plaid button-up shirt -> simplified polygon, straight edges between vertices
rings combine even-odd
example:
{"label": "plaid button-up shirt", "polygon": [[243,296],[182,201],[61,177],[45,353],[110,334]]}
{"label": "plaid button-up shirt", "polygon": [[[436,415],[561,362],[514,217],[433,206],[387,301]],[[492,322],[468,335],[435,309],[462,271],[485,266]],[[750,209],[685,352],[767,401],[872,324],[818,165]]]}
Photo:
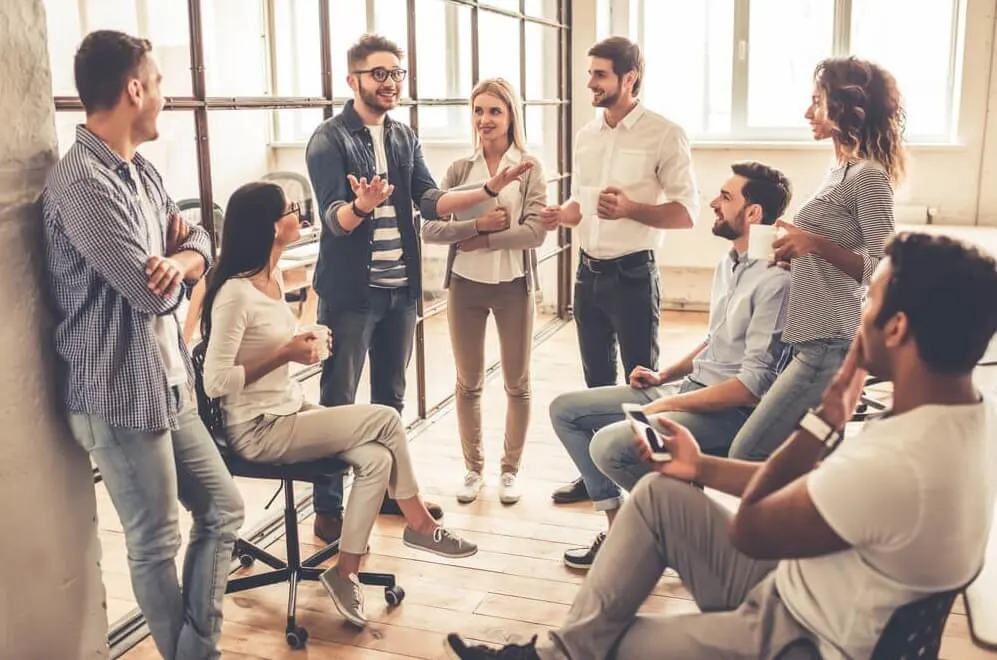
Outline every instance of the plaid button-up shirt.
{"label": "plaid button-up shirt", "polygon": [[[46,256],[50,289],[56,309],[55,347],[65,369],[61,383],[65,403],[70,412],[94,415],[114,426],[151,431],[177,428],[177,401],[170,395],[163,358],[152,327],[154,316],[174,315],[187,286],[170,296],[159,296],[148,288],[145,265],[151,253],[149,227],[160,229],[165,246],[169,217],[179,209],[165,191],[160,174],[151,163],[136,153],[132,161],[140,181],[133,181],[126,162],[83,125],[77,127],[75,143],[49,174],[42,196]],[[210,265],[210,241],[206,230],[195,225],[180,250],[197,250]],[[178,325],[177,342],[192,384],[192,364]],[[143,185],[156,218],[146,218],[136,185]]]}

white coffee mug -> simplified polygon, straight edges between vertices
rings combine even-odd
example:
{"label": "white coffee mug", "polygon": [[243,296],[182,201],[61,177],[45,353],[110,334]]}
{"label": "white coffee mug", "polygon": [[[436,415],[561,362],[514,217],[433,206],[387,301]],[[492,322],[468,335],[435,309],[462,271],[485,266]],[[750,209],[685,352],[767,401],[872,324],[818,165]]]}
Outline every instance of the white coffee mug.
{"label": "white coffee mug", "polygon": [[596,215],[597,211],[600,191],[598,187],[582,187],[579,191],[579,198],[578,200],[581,214],[583,218]]}
{"label": "white coffee mug", "polygon": [[330,346],[331,330],[327,326],[319,324],[314,324],[301,328],[301,332],[310,332],[315,334],[318,343],[319,357],[320,362],[326,360],[330,355]]}
{"label": "white coffee mug", "polygon": [[774,225],[750,224],[749,241],[747,255],[749,259],[756,259],[770,261],[773,256],[773,244],[777,236],[777,227]]}

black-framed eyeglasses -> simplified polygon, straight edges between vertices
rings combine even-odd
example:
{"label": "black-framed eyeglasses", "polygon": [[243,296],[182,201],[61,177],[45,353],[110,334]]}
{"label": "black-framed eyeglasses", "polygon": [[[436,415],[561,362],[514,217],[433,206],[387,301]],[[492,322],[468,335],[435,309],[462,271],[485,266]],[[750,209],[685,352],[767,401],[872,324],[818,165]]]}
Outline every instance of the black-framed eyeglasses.
{"label": "black-framed eyeglasses", "polygon": [[282,218],[292,214],[300,216],[301,212],[300,204],[297,202],[291,202],[288,207],[286,211],[280,216]]}
{"label": "black-framed eyeglasses", "polygon": [[382,67],[375,67],[375,68],[364,70],[355,70],[351,72],[356,75],[367,73],[377,82],[382,83],[386,81],[390,75],[392,81],[400,83],[407,77],[407,70],[401,68],[389,69]]}

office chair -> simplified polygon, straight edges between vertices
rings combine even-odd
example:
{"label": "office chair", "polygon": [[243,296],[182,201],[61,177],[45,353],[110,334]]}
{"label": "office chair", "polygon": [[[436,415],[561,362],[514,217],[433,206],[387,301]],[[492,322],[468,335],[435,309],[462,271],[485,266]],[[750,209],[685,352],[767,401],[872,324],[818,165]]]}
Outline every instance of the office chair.
{"label": "office chair", "polygon": [[[303,560],[300,555],[297,512],[293,490],[293,481],[312,481],[318,477],[348,470],[350,466],[343,461],[333,458],[300,463],[278,464],[249,461],[239,457],[229,448],[225,439],[220,403],[206,396],[203,385],[203,371],[206,343],[201,341],[193,348],[192,357],[195,373],[195,387],[200,417],[211,434],[231,474],[236,477],[279,481],[284,492],[284,531],[287,561],[281,560],[260,547],[241,538],[237,539],[234,553],[243,567],[249,568],[258,560],[270,567],[271,571],[230,579],[225,593],[234,593],[269,585],[288,582],[287,624],[285,632],[287,644],[294,649],[304,648],[308,637],[307,630],[296,623],[296,595],[299,581],[317,581],[324,570],[318,565],[338,552],[340,544],[336,541]],[[357,576],[361,584],[384,587],[384,598],[389,605],[396,606],[404,600],[405,593],[393,574],[360,572]]]}

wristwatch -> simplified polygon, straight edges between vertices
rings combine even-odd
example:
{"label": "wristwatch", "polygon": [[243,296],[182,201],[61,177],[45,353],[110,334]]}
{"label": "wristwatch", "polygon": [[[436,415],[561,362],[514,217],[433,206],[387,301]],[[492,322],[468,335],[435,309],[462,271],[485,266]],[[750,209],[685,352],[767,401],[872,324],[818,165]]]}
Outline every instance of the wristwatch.
{"label": "wristwatch", "polygon": [[825,445],[829,450],[833,450],[841,440],[843,436],[842,431],[834,427],[817,414],[816,409],[810,408],[799,422],[798,427],[815,437]]}
{"label": "wristwatch", "polygon": [[356,200],[354,200],[351,205],[352,211],[356,217],[360,218],[364,218],[372,214],[374,211],[368,212],[364,212],[360,210],[356,203]]}
{"label": "wristwatch", "polygon": [[488,185],[486,181],[486,183],[482,185],[484,190],[490,197],[494,198],[498,196],[498,192],[493,191]]}

